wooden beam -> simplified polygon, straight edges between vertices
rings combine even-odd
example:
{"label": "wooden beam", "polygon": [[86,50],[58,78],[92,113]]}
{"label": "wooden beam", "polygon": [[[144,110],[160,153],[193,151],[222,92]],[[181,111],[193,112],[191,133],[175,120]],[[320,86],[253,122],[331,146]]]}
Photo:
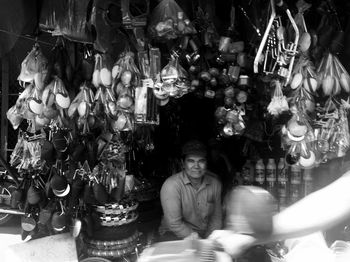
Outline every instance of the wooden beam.
{"label": "wooden beam", "polygon": [[2,76],[1,91],[1,124],[0,131],[1,129],[0,143],[0,152],[2,156],[3,156],[6,161],[7,157],[7,149],[8,127],[8,122],[6,114],[8,110],[9,85],[9,57],[10,56],[6,55],[1,58],[2,64],[2,68],[1,72]]}

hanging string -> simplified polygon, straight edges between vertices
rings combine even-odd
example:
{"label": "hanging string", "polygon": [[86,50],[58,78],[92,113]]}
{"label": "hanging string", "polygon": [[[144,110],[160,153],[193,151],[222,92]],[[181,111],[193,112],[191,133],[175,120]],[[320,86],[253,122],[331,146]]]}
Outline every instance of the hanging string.
{"label": "hanging string", "polygon": [[50,46],[52,46],[53,48],[54,44],[44,41],[36,39],[38,38],[36,37],[31,37],[17,34],[1,29],[0,28],[0,32],[6,33],[6,34],[14,36],[21,38],[22,38],[34,41],[38,43]]}

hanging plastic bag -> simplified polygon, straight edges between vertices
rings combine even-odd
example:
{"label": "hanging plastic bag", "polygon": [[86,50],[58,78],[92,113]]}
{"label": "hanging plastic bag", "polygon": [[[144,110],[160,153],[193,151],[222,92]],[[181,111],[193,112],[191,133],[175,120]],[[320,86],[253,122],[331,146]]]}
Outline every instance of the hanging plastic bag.
{"label": "hanging plastic bag", "polygon": [[22,157],[23,159],[24,145],[24,140],[22,136],[20,135],[19,134],[17,142],[13,151],[10,157],[10,165],[13,167],[19,165],[21,162]]}
{"label": "hanging plastic bag", "polygon": [[177,97],[180,93],[180,89],[178,85],[176,84],[180,78],[180,74],[185,74],[187,73],[180,72],[181,68],[179,66],[178,59],[175,55],[171,55],[169,63],[161,70],[161,72],[160,76],[163,83],[162,84],[163,89],[172,97]]}
{"label": "hanging plastic bag", "polygon": [[339,130],[336,142],[337,148],[337,157],[344,157],[347,152],[350,146],[350,137],[348,121],[347,114],[346,110],[342,107],[340,109],[340,121]]}
{"label": "hanging plastic bag", "polygon": [[[320,83],[322,87],[322,92],[323,90],[324,95],[329,96],[332,92],[332,90],[334,82],[333,78],[330,74],[329,76],[328,73],[330,70],[329,54],[326,58],[326,56],[323,56],[321,61],[318,67],[317,72],[318,83]],[[329,81],[329,85],[328,83]]]}
{"label": "hanging plastic bag", "polygon": [[162,0],[154,9],[151,15],[152,18],[149,24],[148,30],[151,37],[155,39],[162,40],[166,40],[175,39],[182,35],[189,34],[193,34],[197,33],[190,21],[184,13],[180,6],[173,0]]}
{"label": "hanging plastic bag", "polygon": [[294,66],[290,83],[290,87],[294,90],[289,96],[290,100],[289,101],[290,105],[296,105],[299,111],[306,111],[310,113],[314,112],[315,108],[315,104],[314,97],[319,86],[317,79],[316,69],[312,61],[306,56],[300,56]]}
{"label": "hanging plastic bag", "polygon": [[324,159],[331,159],[345,156],[349,148],[350,144],[350,138],[348,124],[347,113],[343,106],[341,106],[338,111],[336,118],[332,118],[328,120],[327,124],[322,128],[319,136],[318,147],[320,151],[324,154]]}
{"label": "hanging plastic bag", "polygon": [[161,80],[166,83],[172,84],[173,83],[177,80],[179,76],[179,72],[177,66],[177,62],[174,56],[171,56],[169,63],[161,70]]}
{"label": "hanging plastic bag", "polygon": [[307,143],[313,142],[315,139],[314,135],[314,131],[310,124],[310,120],[308,116],[303,112],[298,110],[298,108],[292,106],[291,110],[293,114],[291,118],[282,130],[282,132],[285,136],[284,137],[285,141],[284,142],[289,145],[291,145],[296,142],[298,143],[299,142],[304,141]]}
{"label": "hanging plastic bag", "polygon": [[40,22],[39,20],[40,28],[43,30],[51,32],[59,29],[59,25],[61,20],[62,20],[65,15],[67,11],[67,5],[66,1],[63,1],[47,0],[42,3],[40,15]]}
{"label": "hanging plastic bag", "polygon": [[133,120],[130,114],[122,111],[120,110],[118,110],[118,114],[115,121],[114,119],[110,121],[111,128],[113,132],[126,131],[130,131],[134,129],[133,124]]}
{"label": "hanging plastic bag", "polygon": [[77,108],[78,116],[79,116],[77,121],[78,125],[78,128],[81,129],[83,134],[87,134],[90,130],[90,126],[93,127],[94,125],[95,119],[93,115],[92,114],[92,104],[94,97],[94,95],[91,89],[84,82],[84,84],[81,88],[81,93],[76,98],[75,105],[72,109],[73,112],[75,106]]}
{"label": "hanging plastic bag", "polygon": [[302,169],[308,169],[313,168],[315,164],[320,162],[319,159],[319,152],[315,146],[314,139],[314,135],[311,130],[306,133],[305,138],[301,140],[294,136],[289,134],[288,135],[291,144],[286,157],[286,162],[290,165],[298,164]]}
{"label": "hanging plastic bag", "polygon": [[313,63],[307,56],[300,56],[294,66],[290,83],[290,87],[294,90],[303,87],[307,92],[311,93],[315,93],[319,86],[317,80],[316,81],[317,76],[314,64]]}
{"label": "hanging plastic bag", "polygon": [[92,111],[94,115],[100,119],[102,119],[104,115],[104,109],[106,101],[105,100],[105,89],[107,88],[99,87],[96,92],[93,102],[93,109]]}
{"label": "hanging plastic bag", "polygon": [[41,164],[41,145],[39,140],[34,141],[28,142],[27,147],[29,155],[30,161],[30,165],[35,169],[39,168]]}
{"label": "hanging plastic bag", "polygon": [[[339,119],[339,111],[334,100],[330,97],[325,103],[323,112],[318,115],[319,120],[314,122],[315,126],[316,125],[320,127],[315,129],[316,138],[317,138],[316,144],[316,148],[322,157],[322,161],[326,161],[329,157],[334,158],[335,156],[335,150],[329,150],[332,142],[333,144],[337,128],[337,123]],[[332,151],[332,157],[328,152]]]}
{"label": "hanging plastic bag", "polygon": [[32,49],[22,62],[21,65],[21,70],[20,74],[17,79],[19,81],[30,83],[34,81],[35,74],[47,70],[48,61],[47,60],[41,51],[41,50],[38,44],[35,44]]}
{"label": "hanging plastic bag", "polygon": [[34,119],[36,115],[29,109],[29,98],[32,96],[35,89],[34,85],[32,84],[31,84],[26,87],[26,88],[19,96],[16,102],[16,104],[17,112],[25,119],[29,120],[33,120]]}
{"label": "hanging plastic bag", "polygon": [[84,88],[87,88],[85,83],[85,81],[83,85],[81,85],[79,93],[77,94],[71,103],[68,109],[68,117],[73,118],[76,114],[78,111],[78,107],[80,103],[83,99],[84,93]]}
{"label": "hanging plastic bag", "polygon": [[123,94],[123,95],[118,96],[117,103],[118,109],[125,111],[130,113],[134,111],[134,98],[127,94]]}
{"label": "hanging plastic bag", "polygon": [[112,84],[112,74],[109,59],[106,54],[96,54],[95,57],[95,64],[93,73],[92,80],[93,85],[97,88],[101,85],[105,86],[106,87],[110,87]]}
{"label": "hanging plastic bag", "polygon": [[310,47],[311,43],[311,37],[307,30],[305,21],[304,17],[304,13],[309,9],[310,9],[312,5],[303,1],[298,1],[296,4],[297,10],[298,8],[298,13],[295,15],[294,20],[296,24],[298,27],[300,36],[298,44],[299,46],[299,50],[303,52],[307,52]]}
{"label": "hanging plastic bag", "polygon": [[101,84],[101,78],[100,74],[102,67],[102,56],[100,54],[96,54],[95,57],[95,62],[94,69],[92,77],[92,83],[97,89]]}
{"label": "hanging plastic bag", "polygon": [[267,108],[269,113],[274,116],[277,116],[283,112],[288,110],[289,108],[287,100],[285,96],[283,95],[281,83],[278,81],[274,81],[275,90],[271,101]]}
{"label": "hanging plastic bag", "polygon": [[176,86],[179,90],[179,94],[177,95],[177,99],[178,98],[188,93],[190,88],[190,84],[189,77],[187,72],[181,65],[178,58],[176,58],[175,61],[175,65],[177,69],[178,73],[178,77],[176,82],[175,83]]}
{"label": "hanging plastic bag", "polygon": [[[242,135],[246,129],[246,125],[243,118],[244,112],[244,111],[241,107],[235,106],[233,106],[235,107],[229,110],[224,109],[222,110],[222,108],[217,110],[217,117],[221,118],[222,119],[218,119],[218,123],[221,127],[222,125],[221,135],[224,137],[230,137],[234,135]],[[226,113],[224,112],[223,111],[223,110],[227,112]],[[218,112],[218,111],[222,111],[222,112]]]}
{"label": "hanging plastic bag", "polygon": [[76,41],[86,43],[93,43],[92,34],[88,25],[90,21],[87,20],[87,14],[89,11],[90,0],[71,0],[67,2],[67,8],[69,9],[64,11],[64,15],[60,21],[59,29],[60,27],[60,33],[68,39],[72,41]]}
{"label": "hanging plastic bag", "polygon": [[54,84],[52,92],[55,97],[55,103],[58,108],[63,109],[68,109],[71,103],[71,101],[67,90],[63,82],[60,78],[56,77],[55,77],[53,81],[54,81]]}
{"label": "hanging plastic bag", "polygon": [[35,87],[33,88],[33,92],[31,95],[27,100],[29,110],[33,113],[37,115],[41,115],[43,112],[43,105],[41,97],[42,95],[40,91]]}
{"label": "hanging plastic bag", "polygon": [[318,78],[318,82],[321,83],[323,92],[325,96],[337,95],[343,90],[348,93],[350,92],[350,77],[347,71],[342,65],[336,56],[330,53],[323,57],[317,71]]}
{"label": "hanging plastic bag", "polygon": [[337,56],[333,56],[333,63],[335,71],[335,77],[339,79],[340,85],[345,93],[350,93],[350,78],[349,74],[339,60]]}
{"label": "hanging plastic bag", "polygon": [[117,103],[113,89],[109,88],[106,88],[103,99],[105,102],[104,106],[106,114],[111,118],[114,119],[117,117],[118,110],[117,109]]}
{"label": "hanging plastic bag", "polygon": [[88,20],[87,14],[90,2],[89,0],[77,0],[63,1],[47,0],[42,3],[39,23],[41,29],[45,31],[52,32],[56,35],[63,35],[72,41],[76,41],[86,43],[92,43],[92,36],[88,26],[89,21]]}
{"label": "hanging plastic bag", "polygon": [[16,105],[14,105],[8,110],[6,116],[7,114],[7,119],[9,120],[12,125],[13,129],[16,130],[19,126],[21,123],[23,119],[22,115],[18,112]]}
{"label": "hanging plastic bag", "polygon": [[110,59],[106,54],[102,54],[102,61],[100,72],[100,76],[101,84],[106,87],[110,87],[112,84],[112,76]]}
{"label": "hanging plastic bag", "polygon": [[125,94],[133,95],[134,91],[134,88],[140,86],[141,73],[136,65],[134,52],[127,51],[122,53],[117,61],[114,65],[112,69],[113,86],[112,87],[116,95],[117,96]]}
{"label": "hanging plastic bag", "polygon": [[107,0],[97,0],[99,1],[89,1],[89,7],[91,2],[92,2],[91,7],[89,26],[94,36],[94,49],[102,53],[112,53],[117,44],[117,48],[120,50],[125,43],[125,40],[123,34],[120,34],[119,29],[122,23],[122,5],[121,1]]}
{"label": "hanging plastic bag", "polygon": [[46,118],[50,119],[54,119],[58,117],[59,112],[55,102],[55,96],[53,93],[54,85],[55,81],[51,81],[44,89],[42,94],[43,110],[43,114]]}

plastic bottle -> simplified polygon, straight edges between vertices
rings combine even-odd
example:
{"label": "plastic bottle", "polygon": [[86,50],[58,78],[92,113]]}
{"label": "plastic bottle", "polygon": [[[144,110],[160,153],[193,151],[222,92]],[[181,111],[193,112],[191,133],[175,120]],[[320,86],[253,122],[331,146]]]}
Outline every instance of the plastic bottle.
{"label": "plastic bottle", "polygon": [[277,196],[279,204],[279,209],[282,210],[287,207],[288,203],[288,184],[289,186],[288,179],[288,168],[285,164],[285,160],[284,158],[280,158],[277,167]]}
{"label": "plastic bottle", "polygon": [[254,181],[257,186],[265,187],[265,166],[263,162],[263,159],[259,159],[256,163],[255,168],[255,174]]}
{"label": "plastic bottle", "polygon": [[301,196],[301,181],[302,183],[301,174],[301,168],[297,165],[293,165],[291,166],[290,183],[290,197],[291,203],[293,203],[299,200]]}
{"label": "plastic bottle", "polygon": [[277,180],[276,167],[275,161],[273,158],[269,158],[267,163],[265,172],[266,174],[266,188],[275,198],[277,194],[276,185]]}
{"label": "plastic bottle", "polygon": [[242,171],[243,185],[251,185],[254,181],[254,167],[250,159],[247,159],[245,163],[242,168]]}
{"label": "plastic bottle", "polygon": [[234,186],[241,185],[243,185],[243,178],[241,172],[236,172],[235,175],[235,177],[233,181]]}
{"label": "plastic bottle", "polygon": [[303,175],[302,188],[303,186],[302,192],[303,190],[303,196],[305,196],[309,194],[313,191],[313,184],[312,169],[304,169]]}
{"label": "plastic bottle", "polygon": [[[269,158],[267,163],[265,172],[266,174],[266,188],[270,193],[270,194],[276,198],[277,194],[277,186],[276,188],[277,181],[277,177],[276,164],[274,159],[273,158]],[[273,208],[274,212],[278,212],[278,203],[279,202],[275,201],[274,202]]]}

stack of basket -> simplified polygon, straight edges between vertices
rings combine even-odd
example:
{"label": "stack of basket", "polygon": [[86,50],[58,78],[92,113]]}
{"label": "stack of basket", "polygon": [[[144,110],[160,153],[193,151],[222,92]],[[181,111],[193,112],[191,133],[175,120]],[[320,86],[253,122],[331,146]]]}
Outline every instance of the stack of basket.
{"label": "stack of basket", "polygon": [[137,229],[138,211],[137,212],[138,202],[129,198],[121,200],[117,203],[110,203],[103,205],[93,205],[93,215],[95,227],[92,236],[85,236],[84,241],[87,248],[87,252],[89,256],[97,256],[109,258],[117,258],[127,256],[134,252],[137,246],[139,233]]}

